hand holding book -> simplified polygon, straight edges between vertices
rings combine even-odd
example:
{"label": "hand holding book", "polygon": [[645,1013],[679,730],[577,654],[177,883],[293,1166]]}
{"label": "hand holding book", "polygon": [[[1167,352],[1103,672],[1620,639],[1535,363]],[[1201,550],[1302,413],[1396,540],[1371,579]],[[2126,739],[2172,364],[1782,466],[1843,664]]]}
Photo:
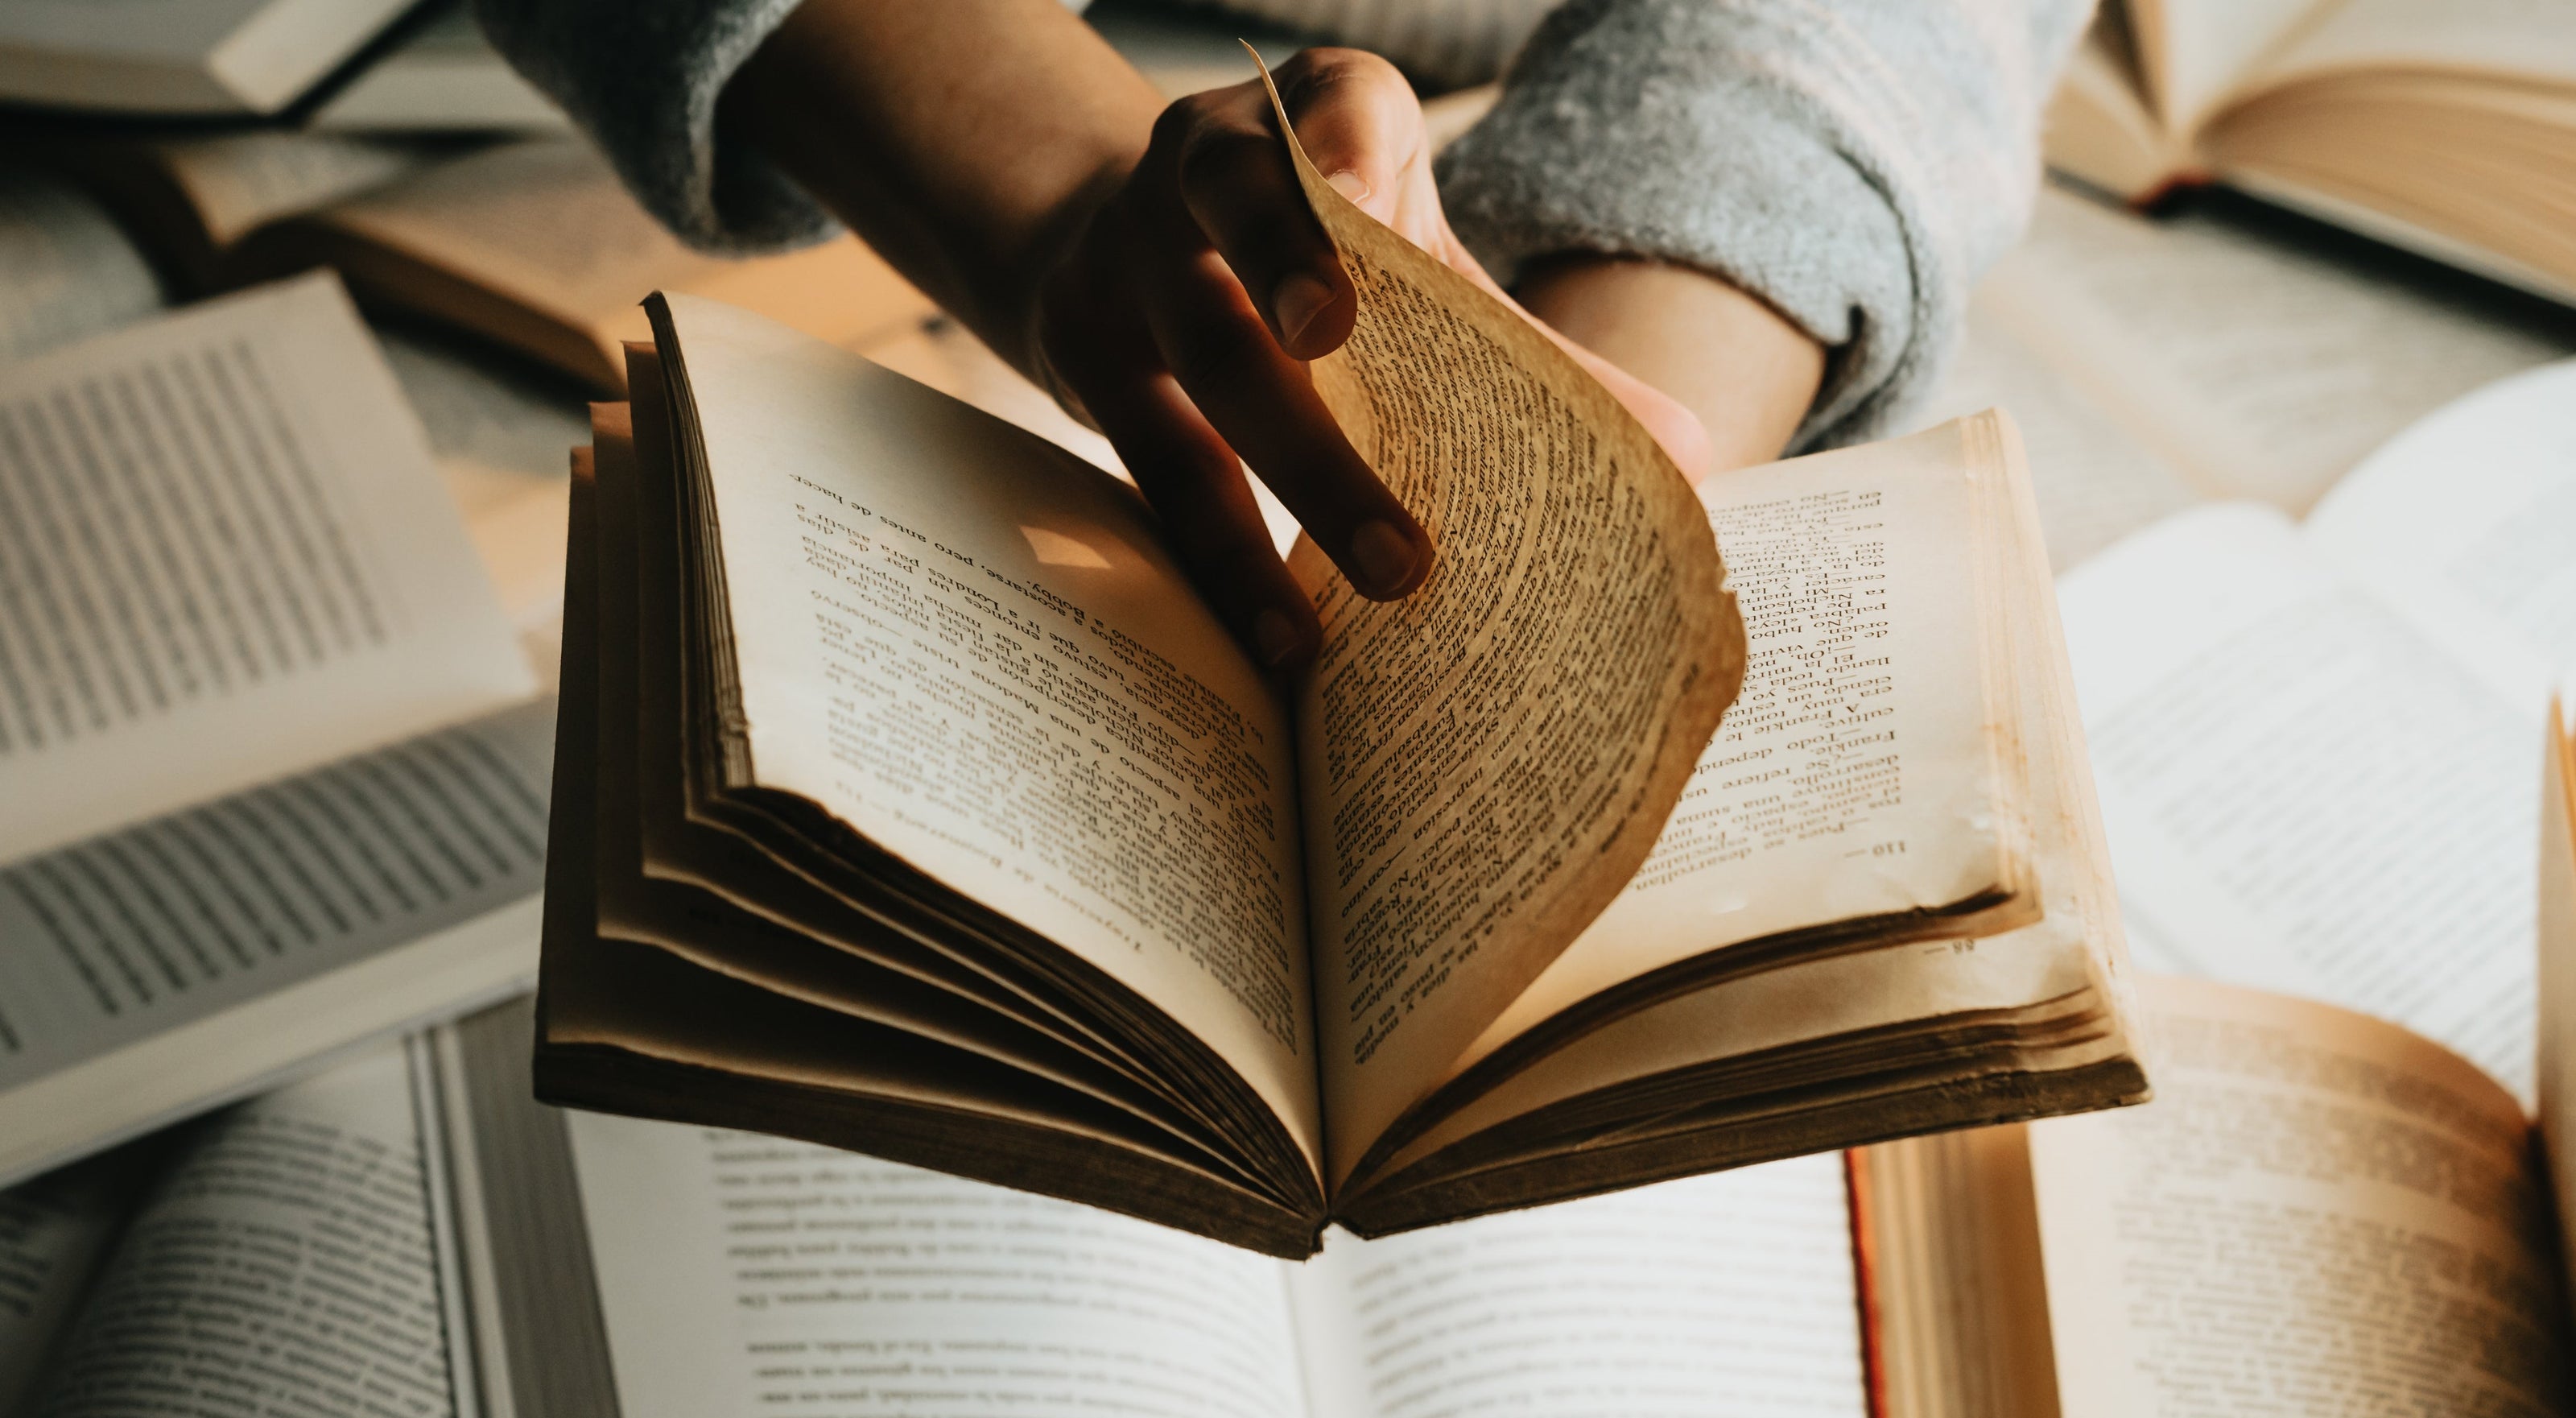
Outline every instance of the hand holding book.
{"label": "hand holding book", "polygon": [[[1349,338],[1310,373],[1343,438],[1442,549],[1421,589],[1393,603],[1360,596],[1311,542],[1290,557],[1324,636],[1314,665],[1285,697],[1229,636],[1132,490],[1050,446],[851,356],[707,300],[655,299],[655,345],[629,353],[633,406],[596,411],[590,478],[576,475],[536,1078],[551,1102],[782,1132],[1127,1211],[1281,1255],[1307,1255],[1329,1221],[1371,1234],[1928,1128],[2133,1100],[2145,1089],[2125,1020],[2118,932],[2017,439],[1991,414],[1900,442],[1713,479],[1699,497],[1620,401],[1521,314],[1348,202],[1286,138],[1299,185],[1357,297]],[[1711,524],[1751,554],[1730,596]],[[1741,679],[1743,712],[1710,741]]]}
{"label": "hand holding book", "polygon": [[[1312,605],[1271,551],[1243,465],[1264,482],[1362,595],[1392,599],[1422,583],[1437,553],[1420,525],[1357,453],[1305,367],[1341,348],[1354,325],[1357,298],[1278,141],[1291,117],[1314,143],[1321,170],[1364,209],[1510,309],[1518,310],[1449,231],[1429,169],[1433,149],[1410,85],[1384,60],[1349,50],[1307,50],[1282,69],[1280,110],[1257,81],[1197,94],[1170,105],[1088,30],[1050,5],[983,0],[924,34],[881,5],[805,4],[728,88],[729,121],[1013,364],[1107,436],[1166,526],[1193,586],[1265,667],[1305,663],[1321,643]],[[1556,343],[1617,397],[1692,474],[1705,467],[1708,441],[1695,414],[1632,374],[1560,338]],[[1739,462],[1770,457],[1798,415],[1759,421],[1774,441]],[[1813,341],[1767,314],[1777,339],[1806,347],[1811,365]],[[1813,385],[1780,396],[1802,412]]]}

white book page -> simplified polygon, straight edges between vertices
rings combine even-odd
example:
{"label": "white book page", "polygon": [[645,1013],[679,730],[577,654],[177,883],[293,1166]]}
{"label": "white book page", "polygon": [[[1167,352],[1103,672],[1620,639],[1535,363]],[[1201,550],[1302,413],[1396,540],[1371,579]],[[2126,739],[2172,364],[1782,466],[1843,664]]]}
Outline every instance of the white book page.
{"label": "white book page", "polygon": [[0,802],[0,860],[11,859],[448,723],[528,695],[535,685],[392,377],[335,280],[316,275],[211,303],[0,371]]}
{"label": "white book page", "polygon": [[1132,491],[1054,447],[865,361],[740,309],[675,295],[670,302],[705,441],[752,764],[759,786],[801,795],[908,863],[1095,965],[1191,1031],[1257,1091],[1313,1157],[1322,1151],[1289,731],[1285,708],[1173,563],[1144,503]]}
{"label": "white book page", "polygon": [[163,304],[160,282],[142,256],[98,203],[49,177],[23,170],[0,170],[0,297],[0,360],[14,360],[145,317]]}
{"label": "white book page", "polygon": [[2576,10],[2559,0],[2382,0],[2339,0],[2329,15],[2264,65],[2257,81],[2267,86],[2338,71],[2380,67],[2404,69],[2466,70],[2576,84]]}
{"label": "white book page", "polygon": [[2199,500],[2203,495],[2187,475],[2090,400],[2038,349],[2013,332],[2013,311],[1997,308],[1997,298],[1981,288],[1971,299],[1962,342],[1943,379],[1919,411],[1923,428],[1990,408],[2007,409],[2022,435],[2051,570],[2064,572],[2111,543]]}
{"label": "white book page", "polygon": [[623,1418],[872,1418],[981,1418],[998,1413],[1102,1413],[1134,1418],[1304,1418],[1280,1262],[1129,1218],[838,1151],[752,1135],[571,1111],[567,1118]]}
{"label": "white book page", "polygon": [[2576,671],[2576,362],[2564,362],[2506,380],[2458,400],[2388,443],[2347,476],[2306,519],[2310,546],[2487,682],[2503,701],[2539,721],[2550,693]]}
{"label": "white book page", "polygon": [[400,1049],[389,1048],[208,1121],[183,1145],[166,1176],[120,1237],[40,1386],[42,1418],[114,1418],[141,1413],[365,1414],[375,1418],[437,1418],[454,1410],[410,1070]]}
{"label": "white book page", "polygon": [[1368,1241],[1335,1231],[1322,1255],[1291,1276],[1300,1343],[1316,1418],[1453,1418],[1506,1414],[1615,1414],[1625,1418],[1685,1418],[1721,1411],[1733,1418],[1859,1418],[1868,1411],[1842,1159],[1828,1153]]}
{"label": "white book page", "polygon": [[2450,1045],[2526,1094],[2531,1077],[2535,796],[2528,727],[2482,684],[2376,600],[2334,577],[2278,513],[2243,503],[2189,511],[2105,553],[2063,580],[2061,607],[2122,901],[2164,955],[2198,973],[2334,1002],[2394,1020]]}
{"label": "white book page", "polygon": [[[0,986],[0,1101],[15,1089],[332,971],[373,958],[535,896],[542,876],[552,721],[549,706],[533,703],[0,867]],[[0,1169],[30,1161],[0,1142]],[[219,1090],[237,1081],[203,1076],[204,1087]],[[410,1006],[423,1011],[446,1001],[422,999]],[[94,1118],[100,1129],[131,1120]]]}
{"label": "white book page", "polygon": [[2261,56],[2278,44],[2306,18],[2337,0],[2139,0],[2131,9],[2160,113],[2171,131],[2189,133],[2207,111],[2223,99]]}
{"label": "white book page", "polygon": [[1978,294],[1979,315],[2026,345],[2088,402],[2207,497],[2250,497],[2302,514],[2348,469],[2409,424],[2455,396],[2569,353],[2562,342],[2438,298],[2290,252],[2213,221],[2184,218],[2152,223],[2056,189],[2042,189],[2029,239],[1993,269]]}

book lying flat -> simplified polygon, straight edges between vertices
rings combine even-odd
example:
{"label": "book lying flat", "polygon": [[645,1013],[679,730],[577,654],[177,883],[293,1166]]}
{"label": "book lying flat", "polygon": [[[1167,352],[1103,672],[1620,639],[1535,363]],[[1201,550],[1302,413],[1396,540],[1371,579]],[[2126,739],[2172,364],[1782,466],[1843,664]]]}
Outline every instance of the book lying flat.
{"label": "book lying flat", "polygon": [[687,291],[744,305],[838,344],[896,331],[931,311],[929,303],[854,237],[845,235],[804,250],[757,258],[720,258],[686,249],[637,205],[602,158],[580,140],[536,139],[488,145],[343,134],[253,132],[155,140],[64,139],[47,149],[47,159],[103,196],[135,236],[189,290],[220,289],[322,266],[337,269],[363,305],[457,327],[551,366],[605,393],[623,389],[622,342],[648,335],[636,303],[655,289]]}
{"label": "book lying flat", "polygon": [[9,1304],[0,1307],[0,1412],[19,1415],[128,1411],[420,1415],[458,1412],[450,1376],[472,1341],[452,1323],[459,1297],[440,1269],[443,1181],[425,1049],[389,1045],[184,1130],[178,1128],[0,1193],[0,1273],[9,1276]]}
{"label": "book lying flat", "polygon": [[0,1186],[291,1079],[351,1047],[524,990],[535,969],[552,706],[538,700],[0,866],[0,1181]]}
{"label": "book lying flat", "polygon": [[322,274],[189,308],[0,369],[0,942],[0,1182],[251,1090],[361,1039],[486,998],[532,971],[550,715],[529,701],[536,683],[390,372],[335,281]]}
{"label": "book lying flat", "polygon": [[9,569],[0,608],[0,863],[523,701],[535,684],[387,365],[336,282],[319,274],[172,313],[0,369],[0,553]]}
{"label": "book lying flat", "polygon": [[515,1001],[436,1034],[443,1140],[472,1362],[458,1377],[487,1412],[541,1412],[566,1418],[685,1418],[832,1404],[836,1411],[955,1418],[1000,1412],[1114,1412],[1162,1418],[1380,1418],[1518,1409],[1543,1392],[1550,1412],[1673,1418],[1722,1411],[1793,1418],[1863,1418],[1867,1410],[1842,1158],[1810,1156],[1372,1242],[1335,1234],[1317,1259],[1290,1264],[1087,1207],[768,1136],[542,1108],[527,1096],[528,1009]]}
{"label": "book lying flat", "polygon": [[2454,403],[2380,449],[2295,525],[2269,507],[2230,502],[2185,511],[2099,554],[2060,582],[2064,619],[2132,947],[2151,968],[2204,974],[2382,1015],[2456,1051],[2517,1089],[2527,1087],[2531,1055],[2531,826],[2538,814],[2528,751],[2553,689],[2576,665],[2576,458],[2576,362],[2517,375]]}
{"label": "book lying flat", "polygon": [[207,115],[265,114],[279,112],[319,83],[400,17],[413,0],[116,0],[15,0],[0,9],[0,101],[133,113]]}
{"label": "book lying flat", "polygon": [[2576,1412],[2576,1347],[2552,1197],[2569,1173],[2563,1113],[2547,1114],[2537,1131],[2514,1094],[2462,1058],[2394,1024],[2317,1003],[2203,981],[2147,977],[2147,1019],[2157,1039],[2158,1099],[2146,1109],[1889,1143],[1855,1155],[1855,1201],[1883,1418],[2042,1418],[2063,1413],[2139,1418],[2227,1411],[2213,1390],[2324,1412],[2358,1402],[2393,1411],[2551,1416]]}
{"label": "book lying flat", "polygon": [[2332,258],[2225,212],[2182,211],[2154,221],[2052,185],[2041,189],[2025,241],[1998,261],[1972,293],[1961,351],[1920,416],[1931,422],[1994,406],[2008,407],[2024,437],[2052,561],[2063,572],[2123,536],[2200,500],[2244,498],[2303,516],[2378,448],[2445,404],[2510,375],[2576,354],[2576,318],[2458,280],[2406,280],[2386,263]]}
{"label": "book lying flat", "polygon": [[[2072,1119],[1866,1148],[1855,1165],[1874,1341],[1887,1415],[2208,1413],[2211,1385],[2329,1409],[2352,1395],[2423,1412],[2576,1413],[2559,1236],[2569,1212],[2569,1040],[2576,1037],[2576,859],[2569,848],[2570,748],[2551,697],[2576,655],[2576,363],[2517,375],[2448,405],[2365,459],[2296,527],[2272,508],[2239,503],[2190,510],[2115,546],[2063,578],[2064,617],[2132,944],[2142,965],[2205,978],[2148,978],[2158,1100],[2118,1119]],[[2531,747],[2546,724],[2550,766],[2535,775]]]}
{"label": "book lying flat", "polygon": [[458,0],[438,0],[433,14],[407,23],[406,33],[321,99],[303,119],[308,132],[388,133],[563,133],[574,126],[560,107],[513,69],[485,38],[468,4]]}
{"label": "book lying flat", "polygon": [[2576,45],[2576,11],[2518,0],[2459,0],[2431,6],[2400,0],[2129,0],[2109,6],[2073,59],[2045,124],[2047,160],[2062,171],[2124,197],[2146,201],[2179,184],[2215,179],[2370,236],[2560,301],[2576,299]]}
{"label": "book lying flat", "polygon": [[1366,1235],[1927,1128],[2135,1100],[2146,1087],[2121,1016],[2120,942],[2023,471],[2001,418],[1711,480],[1702,504],[1623,409],[1521,320],[1312,181],[1309,192],[1363,292],[1358,335],[1316,378],[1344,428],[1441,546],[1432,581],[1399,604],[1361,601],[1308,545],[1293,556],[1327,627],[1319,662],[1282,698],[1189,590],[1134,491],[1056,448],[851,356],[712,301],[656,297],[654,347],[632,352],[634,403],[597,416],[594,483],[576,478],[537,1085],[551,1101],[779,1132],[1096,1203],[1284,1255],[1306,1255],[1331,1219]]}

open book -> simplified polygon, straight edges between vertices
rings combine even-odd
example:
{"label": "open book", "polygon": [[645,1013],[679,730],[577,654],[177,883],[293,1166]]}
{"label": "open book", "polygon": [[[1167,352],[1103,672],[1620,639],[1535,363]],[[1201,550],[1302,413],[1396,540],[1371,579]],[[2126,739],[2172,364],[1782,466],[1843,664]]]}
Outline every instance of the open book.
{"label": "open book", "polygon": [[136,113],[212,115],[267,114],[284,109],[332,73],[401,16],[412,0],[115,0],[14,0],[0,8],[0,101]]}
{"label": "open book", "polygon": [[183,310],[0,369],[0,540],[11,568],[6,636],[0,645],[0,863],[523,700],[534,685],[388,368],[334,280],[315,276]]}
{"label": "open book", "polygon": [[455,1291],[438,1270],[445,1168],[431,1151],[442,1138],[430,1109],[425,1050],[386,1048],[187,1129],[166,1133],[0,1194],[0,1413],[16,1418],[109,1412],[225,1412],[441,1415],[456,1413],[450,1348],[468,1342],[452,1319]]}
{"label": "open book", "polygon": [[217,289],[321,266],[337,268],[362,304],[456,326],[534,358],[608,393],[623,389],[622,342],[647,336],[636,302],[655,289],[695,293],[753,308],[825,340],[847,344],[890,332],[928,313],[929,303],[854,237],[845,235],[806,250],[758,258],[723,258],[690,251],[641,210],[597,153],[569,138],[461,148],[454,142],[267,131],[146,140],[63,139],[47,157],[100,194],[148,249],[191,290]]}
{"label": "open book", "polygon": [[2061,585],[2067,635],[2132,944],[2150,967],[2210,974],[2385,1016],[2458,1051],[2518,1090],[2528,1086],[2531,1052],[2531,826],[2537,812],[2528,748],[2553,687],[2576,666],[2576,381],[2576,363],[2513,377],[2445,408],[2364,461],[2297,526],[2270,508],[2233,502],[2182,512],[2070,572]]}
{"label": "open book", "polygon": [[[2145,1090],[2119,1011],[2119,943],[2022,468],[2000,418],[1714,480],[1703,506],[1624,410],[1523,321],[1311,181],[1308,193],[1363,292],[1358,335],[1316,378],[1353,440],[1438,540],[1440,569],[1403,603],[1362,602],[1308,545],[1293,556],[1327,627],[1321,658],[1284,704],[1188,588],[1132,490],[1038,439],[741,311],[679,296],[654,300],[655,347],[634,353],[635,405],[599,414],[595,486],[577,477],[537,1077],[546,1098],[593,1108],[755,1127],[1085,1200],[1282,1254],[1307,1255],[1330,1219],[1369,1234],[1927,1128],[2132,1100]],[[1728,545],[1754,664],[1723,735],[1710,739],[1748,651],[1710,538]]]}
{"label": "open book", "polygon": [[[2094,557],[2062,581],[2064,615],[2132,945],[2143,964],[2213,978],[2148,981],[2158,1101],[2117,1119],[2070,1119],[1868,1148],[1856,1169],[1876,1343],[1889,1415],[2207,1413],[2217,1386],[2307,1409],[2344,1406],[2355,1393],[2419,1412],[2576,1412],[2567,1372],[2576,1352],[2547,1195],[2567,1186],[2568,1041],[2576,1038],[2576,864],[2567,841],[2568,745],[2550,714],[2550,770],[2534,775],[2531,746],[2576,649],[2576,363],[2505,379],[2427,418],[2364,461],[2295,526],[2273,508],[2238,502],[2185,512]],[[2530,1140],[2534,1094],[2554,1161],[2545,1175]]]}
{"label": "open book", "polygon": [[550,731],[543,708],[519,708],[535,684],[386,365],[335,282],[319,275],[184,310],[0,369],[0,564],[8,567],[0,645],[0,1032],[0,1179],[15,1177],[244,1091],[356,1040],[487,996],[529,972]]}
{"label": "open book", "polygon": [[2522,1104],[2492,1077],[2405,1028],[2324,1005],[2208,982],[2149,976],[2143,989],[2157,1048],[2158,1100],[2147,1109],[1885,1144],[1856,1155],[1856,1199],[1884,1418],[2177,1418],[2226,1410],[2217,1394],[2258,1396],[2291,1411],[2399,1411],[2560,1418],[2576,1410],[2576,1343],[2550,1195],[2572,1162],[2553,1120],[2543,1154]]}
{"label": "open book", "polygon": [[424,10],[415,10],[390,45],[366,59],[358,71],[320,97],[302,122],[312,132],[369,132],[558,133],[571,131],[571,120],[554,101],[517,73],[485,38],[466,0],[435,0]]}
{"label": "open book", "polygon": [[1717,1402],[1746,1418],[1861,1418],[1866,1410],[1842,1160],[1813,1156],[1379,1241],[1336,1235],[1317,1260],[1291,1265],[1087,1207],[759,1135],[543,1109],[526,1094],[529,1011],[514,1003],[440,1031],[436,1053],[461,1279],[481,1410],[578,1418],[671,1418],[804,1409],[957,1418],[1000,1412],[1115,1412],[1149,1418],[1400,1418],[1416,1414],[1506,1411],[1545,1393],[1549,1412],[1688,1418]]}
{"label": "open book", "polygon": [[2510,375],[2576,353],[2576,318],[2507,292],[2411,267],[2400,280],[2387,254],[2289,243],[2236,215],[2189,209],[2154,222],[2055,187],[2042,187],[2025,242],[1998,261],[1972,294],[1961,354],[1922,415],[1931,422],[1998,405],[2010,409],[2025,440],[2051,560],[2062,572],[2124,535],[2200,500],[2245,498],[2303,516],[2358,462],[2443,404]]}
{"label": "open book", "polygon": [[2178,183],[2215,178],[2312,215],[2558,300],[2576,302],[2576,209],[2565,194],[2576,179],[2576,11],[2523,0],[2114,0],[2078,51],[2048,116],[2046,146],[2051,165],[2119,195],[2143,201]]}

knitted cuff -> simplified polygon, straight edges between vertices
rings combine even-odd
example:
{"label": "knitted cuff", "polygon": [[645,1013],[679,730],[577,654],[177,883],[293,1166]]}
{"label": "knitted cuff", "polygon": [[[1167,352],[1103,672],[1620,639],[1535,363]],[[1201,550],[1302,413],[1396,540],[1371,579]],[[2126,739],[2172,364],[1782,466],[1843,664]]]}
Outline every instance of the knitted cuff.
{"label": "knitted cuff", "polygon": [[[1528,260],[1561,252],[1595,252],[1653,258],[1710,271],[1763,300],[1829,348],[1826,379],[1792,446],[1801,450],[1871,437],[1933,373],[1960,320],[1966,261],[1939,199],[1948,163],[1917,148],[1937,141],[1975,145],[1982,125],[1927,111],[1920,65],[1994,74],[1992,56],[1941,53],[1937,28],[1895,18],[1912,53],[1907,73],[1879,72],[1871,36],[1824,7],[1748,0],[1574,0],[1544,24],[1515,67],[1497,109],[1442,157],[1443,202],[1462,241],[1507,285]],[[2017,230],[2020,212],[1995,214]]]}
{"label": "knitted cuff", "polygon": [[749,252],[810,243],[838,230],[825,208],[766,159],[717,130],[716,101],[733,74],[792,11],[798,0],[517,0],[475,0],[478,16],[497,48],[588,131],[644,206],[689,244],[712,252]]}

